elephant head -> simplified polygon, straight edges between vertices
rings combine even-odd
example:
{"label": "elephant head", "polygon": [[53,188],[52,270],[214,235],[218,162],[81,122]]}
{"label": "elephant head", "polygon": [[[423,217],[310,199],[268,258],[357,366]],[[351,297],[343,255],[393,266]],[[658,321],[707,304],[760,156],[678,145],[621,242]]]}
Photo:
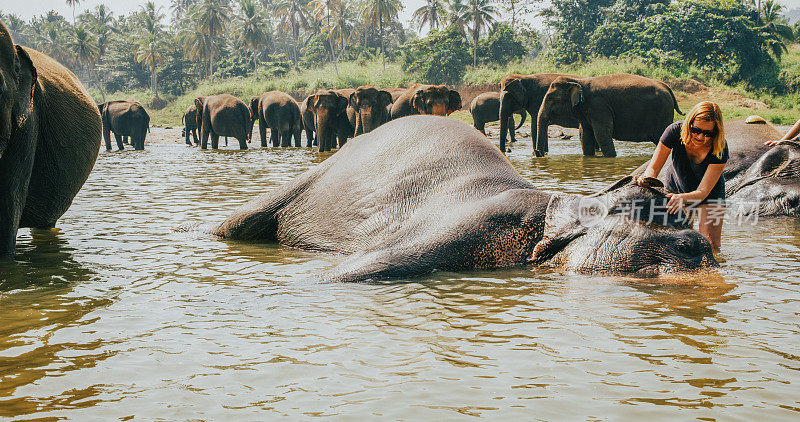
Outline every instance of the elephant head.
{"label": "elephant head", "polygon": [[28,54],[22,47],[14,44],[5,26],[0,23],[0,158],[2,156],[14,136],[15,132],[21,129],[27,122],[33,111],[34,92],[37,80],[37,71]]}
{"label": "elephant head", "polygon": [[666,214],[667,199],[662,191],[652,188],[645,188],[631,184],[632,178],[628,176],[603,191],[591,196],[556,194],[550,198],[545,214],[545,226],[542,238],[535,247],[530,261],[536,265],[561,268],[583,273],[619,274],[650,277],[666,274],[698,271],[718,267],[710,243],[700,233],[692,231],[685,214]]}
{"label": "elephant head", "polygon": [[252,133],[255,121],[258,119],[260,95],[255,95],[255,96],[251,96],[250,101],[249,107],[250,115],[250,121],[248,133],[248,141],[252,140]]}
{"label": "elephant head", "polygon": [[529,95],[521,79],[512,74],[505,77],[501,82],[500,92],[501,94],[501,108],[504,102],[514,110],[527,107]]}
{"label": "elephant head", "polygon": [[355,110],[356,117],[355,134],[356,136],[364,133],[368,133],[388,120],[387,106],[392,104],[392,96],[390,92],[383,90],[378,90],[371,85],[359,86],[349,97],[349,106]]}
{"label": "elephant head", "polygon": [[444,116],[448,115],[462,107],[460,94],[456,90],[451,90],[444,85],[424,85],[416,90],[411,100],[411,105],[419,114]]}
{"label": "elephant head", "polygon": [[764,153],[745,171],[733,180],[734,184],[728,187],[731,216],[735,218],[749,218],[777,216],[800,216],[800,149],[800,142],[794,140],[782,141]]}
{"label": "elephant head", "polygon": [[205,101],[207,97],[205,96],[201,96],[194,99],[194,104],[196,108],[196,125],[198,132],[202,132],[202,120],[203,112]]}
{"label": "elephant head", "polygon": [[321,90],[309,97],[308,106],[313,112],[315,117],[315,130],[317,134],[318,143],[320,151],[330,150],[335,144],[335,139],[337,130],[342,121],[348,119],[346,115],[349,99],[339,93],[332,90]]}
{"label": "elephant head", "polygon": [[535,151],[536,156],[542,156],[548,152],[548,138],[547,127],[552,120],[557,117],[569,117],[574,115],[574,109],[584,103],[584,88],[582,83],[578,79],[561,76],[553,81],[543,99],[537,118],[537,137],[535,145]]}

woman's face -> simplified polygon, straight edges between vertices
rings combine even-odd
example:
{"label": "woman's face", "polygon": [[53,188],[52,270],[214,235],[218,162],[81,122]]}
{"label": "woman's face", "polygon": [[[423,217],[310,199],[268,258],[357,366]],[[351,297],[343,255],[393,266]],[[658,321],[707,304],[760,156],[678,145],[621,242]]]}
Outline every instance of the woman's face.
{"label": "woman's face", "polygon": [[690,132],[694,141],[700,143],[707,143],[711,141],[716,134],[716,126],[715,122],[711,121],[702,120],[696,119],[690,126]]}

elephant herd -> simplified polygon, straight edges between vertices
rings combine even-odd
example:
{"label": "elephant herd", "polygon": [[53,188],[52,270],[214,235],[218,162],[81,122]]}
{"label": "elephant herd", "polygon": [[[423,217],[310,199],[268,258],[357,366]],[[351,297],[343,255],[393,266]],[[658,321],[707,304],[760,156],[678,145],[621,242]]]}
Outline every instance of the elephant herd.
{"label": "elephant herd", "polygon": [[[407,89],[379,90],[367,85],[354,90],[321,90],[299,104],[283,92],[271,91],[251,99],[250,106],[229,94],[197,97],[192,116],[184,116],[187,142],[193,121],[203,147],[217,147],[220,135],[235,137],[244,149],[257,119],[264,146],[268,127],[273,146],[300,143],[300,130],[310,131],[320,150],[341,147],[334,155],[284,185],[242,206],[210,232],[224,239],[268,242],[347,255],[340,264],[320,275],[322,280],[351,281],[418,276],[437,270],[457,271],[527,265],[558,268],[583,273],[652,276],[668,273],[713,269],[718,266],[708,241],[678,215],[661,221],[649,219],[666,200],[664,190],[632,184],[635,172],[594,195],[582,196],[540,191],[532,182],[520,176],[498,149],[487,138],[465,124],[443,117],[462,106],[459,93],[442,86],[419,84]],[[135,148],[142,149],[149,117],[139,103],[118,100],[96,105],[73,73],[45,54],[14,44],[5,26],[0,23],[0,257],[13,257],[18,227],[50,229],[65,212],[94,167],[103,135],[108,149],[112,131],[120,148],[126,136]],[[498,113],[502,132],[513,128],[512,112],[537,110],[536,149],[546,153],[546,123],[571,121],[580,128],[584,152],[614,155],[610,138],[650,140],[677,107],[671,91],[665,85],[631,75],[588,78],[554,75],[508,75],[501,85]],[[725,170],[729,199],[754,202],[758,215],[800,217],[800,141],[784,141],[768,148],[763,141],[779,139],[780,133],[761,119],[725,123],[731,158]],[[581,220],[583,206],[604,203],[607,216],[588,225]],[[626,217],[623,211],[635,202],[645,205],[639,214]],[[633,101],[646,113],[633,116]],[[358,141],[345,144],[347,137],[358,135]]]}
{"label": "elephant herd", "polygon": [[[307,147],[317,146],[321,153],[344,145],[348,139],[371,131],[390,120],[414,114],[431,114],[445,116],[461,108],[461,98],[458,92],[443,85],[416,84],[409,88],[398,88],[390,90],[380,90],[370,85],[364,85],[354,89],[319,90],[299,103],[287,93],[273,90],[251,97],[248,105],[241,100],[228,94],[198,97],[185,111],[183,117],[185,143],[191,145],[190,133],[195,143],[206,149],[209,137],[213,149],[218,148],[218,137],[223,136],[237,138],[241,150],[247,148],[247,142],[252,141],[253,126],[258,122],[261,147],[301,147],[301,132],[306,131]],[[266,135],[269,128],[269,143]]]}

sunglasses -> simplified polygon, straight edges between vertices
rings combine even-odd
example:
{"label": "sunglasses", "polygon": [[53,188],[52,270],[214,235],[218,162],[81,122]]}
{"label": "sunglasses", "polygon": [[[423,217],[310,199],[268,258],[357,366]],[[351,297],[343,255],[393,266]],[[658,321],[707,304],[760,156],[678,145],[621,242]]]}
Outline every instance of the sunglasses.
{"label": "sunglasses", "polygon": [[717,134],[717,130],[716,129],[712,130],[703,130],[693,126],[690,126],[690,132],[696,135],[701,135],[701,134],[708,138],[710,138],[716,135]]}

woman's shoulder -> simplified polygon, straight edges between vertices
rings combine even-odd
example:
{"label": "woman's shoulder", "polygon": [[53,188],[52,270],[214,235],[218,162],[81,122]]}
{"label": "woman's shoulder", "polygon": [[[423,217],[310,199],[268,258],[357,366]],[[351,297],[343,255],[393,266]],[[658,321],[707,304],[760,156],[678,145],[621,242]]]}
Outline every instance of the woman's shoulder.
{"label": "woman's shoulder", "polygon": [[682,121],[678,121],[673,123],[666,127],[661,137],[660,141],[666,146],[670,148],[674,148],[680,143],[681,135]]}

